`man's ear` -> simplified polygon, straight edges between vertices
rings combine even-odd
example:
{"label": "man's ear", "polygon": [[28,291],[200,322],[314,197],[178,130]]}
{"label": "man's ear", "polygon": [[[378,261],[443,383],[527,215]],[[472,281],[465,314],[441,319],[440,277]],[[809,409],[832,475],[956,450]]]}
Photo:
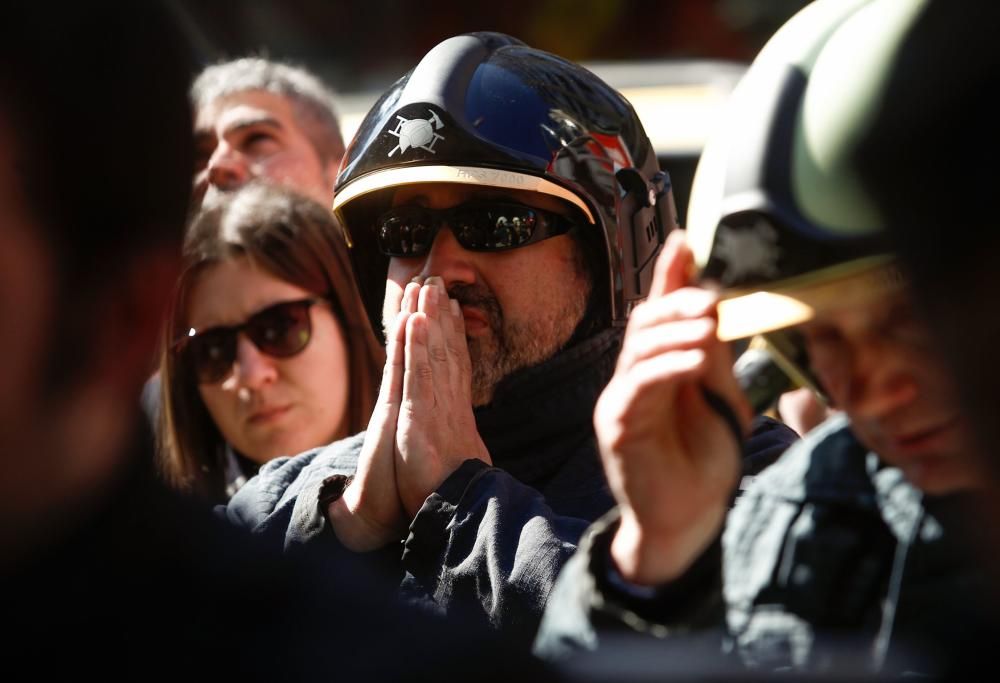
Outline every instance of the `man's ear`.
{"label": "man's ear", "polygon": [[179,250],[175,247],[151,247],[135,257],[105,298],[104,310],[99,317],[103,324],[95,326],[96,345],[91,357],[95,370],[122,391],[135,395],[137,401],[141,388],[155,367],[156,355],[169,303],[175,289],[179,272]]}

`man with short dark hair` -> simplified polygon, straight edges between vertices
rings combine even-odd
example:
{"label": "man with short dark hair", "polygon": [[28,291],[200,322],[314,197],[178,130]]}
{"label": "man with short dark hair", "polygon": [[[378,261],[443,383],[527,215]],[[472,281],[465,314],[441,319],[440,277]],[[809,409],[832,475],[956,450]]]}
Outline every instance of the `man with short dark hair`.
{"label": "man with short dark hair", "polygon": [[329,207],[332,203],[334,180],[344,149],[334,94],[321,80],[304,68],[259,57],[245,57],[208,66],[196,78],[190,91],[195,111],[195,195],[198,202],[208,193],[235,189],[253,178],[261,178],[288,187]]}

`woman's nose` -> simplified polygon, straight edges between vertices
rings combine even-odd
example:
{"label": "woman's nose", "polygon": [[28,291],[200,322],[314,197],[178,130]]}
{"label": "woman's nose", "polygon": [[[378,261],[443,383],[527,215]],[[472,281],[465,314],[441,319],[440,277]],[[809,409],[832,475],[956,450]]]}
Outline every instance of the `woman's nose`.
{"label": "woman's nose", "polygon": [[245,388],[256,391],[276,380],[278,376],[276,360],[259,350],[244,334],[240,333],[237,338],[237,350],[231,379],[235,388]]}

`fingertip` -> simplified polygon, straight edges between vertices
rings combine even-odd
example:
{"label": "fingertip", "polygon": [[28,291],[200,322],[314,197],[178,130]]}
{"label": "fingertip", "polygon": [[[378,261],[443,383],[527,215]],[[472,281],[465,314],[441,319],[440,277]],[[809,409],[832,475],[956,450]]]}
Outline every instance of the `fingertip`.
{"label": "fingertip", "polygon": [[706,351],[700,348],[694,348],[679,352],[678,365],[692,370],[704,365],[708,357]]}
{"label": "fingertip", "polygon": [[413,313],[417,308],[417,302],[421,285],[412,281],[405,286],[401,307],[401,310],[407,311]]}
{"label": "fingertip", "polygon": [[408,343],[425,344],[427,335],[427,317],[425,313],[417,311],[409,315],[406,324],[406,339]]}
{"label": "fingertip", "polygon": [[693,279],[693,256],[687,244],[685,232],[681,230],[675,230],[670,233],[660,254],[654,266],[654,274],[649,296],[660,296],[671,292],[684,286]]}
{"label": "fingertip", "polygon": [[401,333],[405,328],[410,313],[404,310],[400,310],[395,317],[392,324],[390,337],[390,341],[401,341],[402,336]]}
{"label": "fingertip", "polygon": [[389,287],[387,283],[386,294],[387,305],[383,310],[393,311],[397,313],[401,310],[405,292],[405,288]]}
{"label": "fingertip", "polygon": [[665,249],[669,248],[675,250],[682,248],[682,246],[686,246],[686,233],[682,228],[677,230],[672,230],[667,236],[665,243]]}
{"label": "fingertip", "polygon": [[719,293],[713,290],[696,287],[684,287],[683,296],[678,299],[683,317],[691,319],[700,318],[705,318],[717,321],[717,308],[720,298]]}

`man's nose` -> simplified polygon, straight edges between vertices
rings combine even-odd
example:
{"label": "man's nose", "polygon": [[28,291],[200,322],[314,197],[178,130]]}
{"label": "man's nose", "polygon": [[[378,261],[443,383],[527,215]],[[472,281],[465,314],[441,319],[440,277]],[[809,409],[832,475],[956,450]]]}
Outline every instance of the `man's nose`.
{"label": "man's nose", "polygon": [[844,407],[857,417],[872,419],[880,419],[891,416],[914,400],[917,396],[919,388],[913,375],[889,353],[870,352],[857,354],[850,372],[847,390],[849,405]]}
{"label": "man's nose", "polygon": [[245,155],[228,145],[220,144],[213,153],[208,162],[207,169],[207,180],[210,185],[225,191],[234,190],[246,183],[250,178],[250,172]]}
{"label": "man's nose", "polygon": [[453,283],[472,284],[476,281],[476,270],[474,264],[475,254],[463,248],[447,225],[443,225],[438,231],[435,237],[430,250],[426,256],[419,274],[423,278],[431,276],[438,276],[442,278],[446,288]]}
{"label": "man's nose", "polygon": [[242,332],[237,338],[237,351],[232,374],[227,382],[235,389],[246,388],[256,392],[277,379],[278,375],[275,359],[260,351]]}

